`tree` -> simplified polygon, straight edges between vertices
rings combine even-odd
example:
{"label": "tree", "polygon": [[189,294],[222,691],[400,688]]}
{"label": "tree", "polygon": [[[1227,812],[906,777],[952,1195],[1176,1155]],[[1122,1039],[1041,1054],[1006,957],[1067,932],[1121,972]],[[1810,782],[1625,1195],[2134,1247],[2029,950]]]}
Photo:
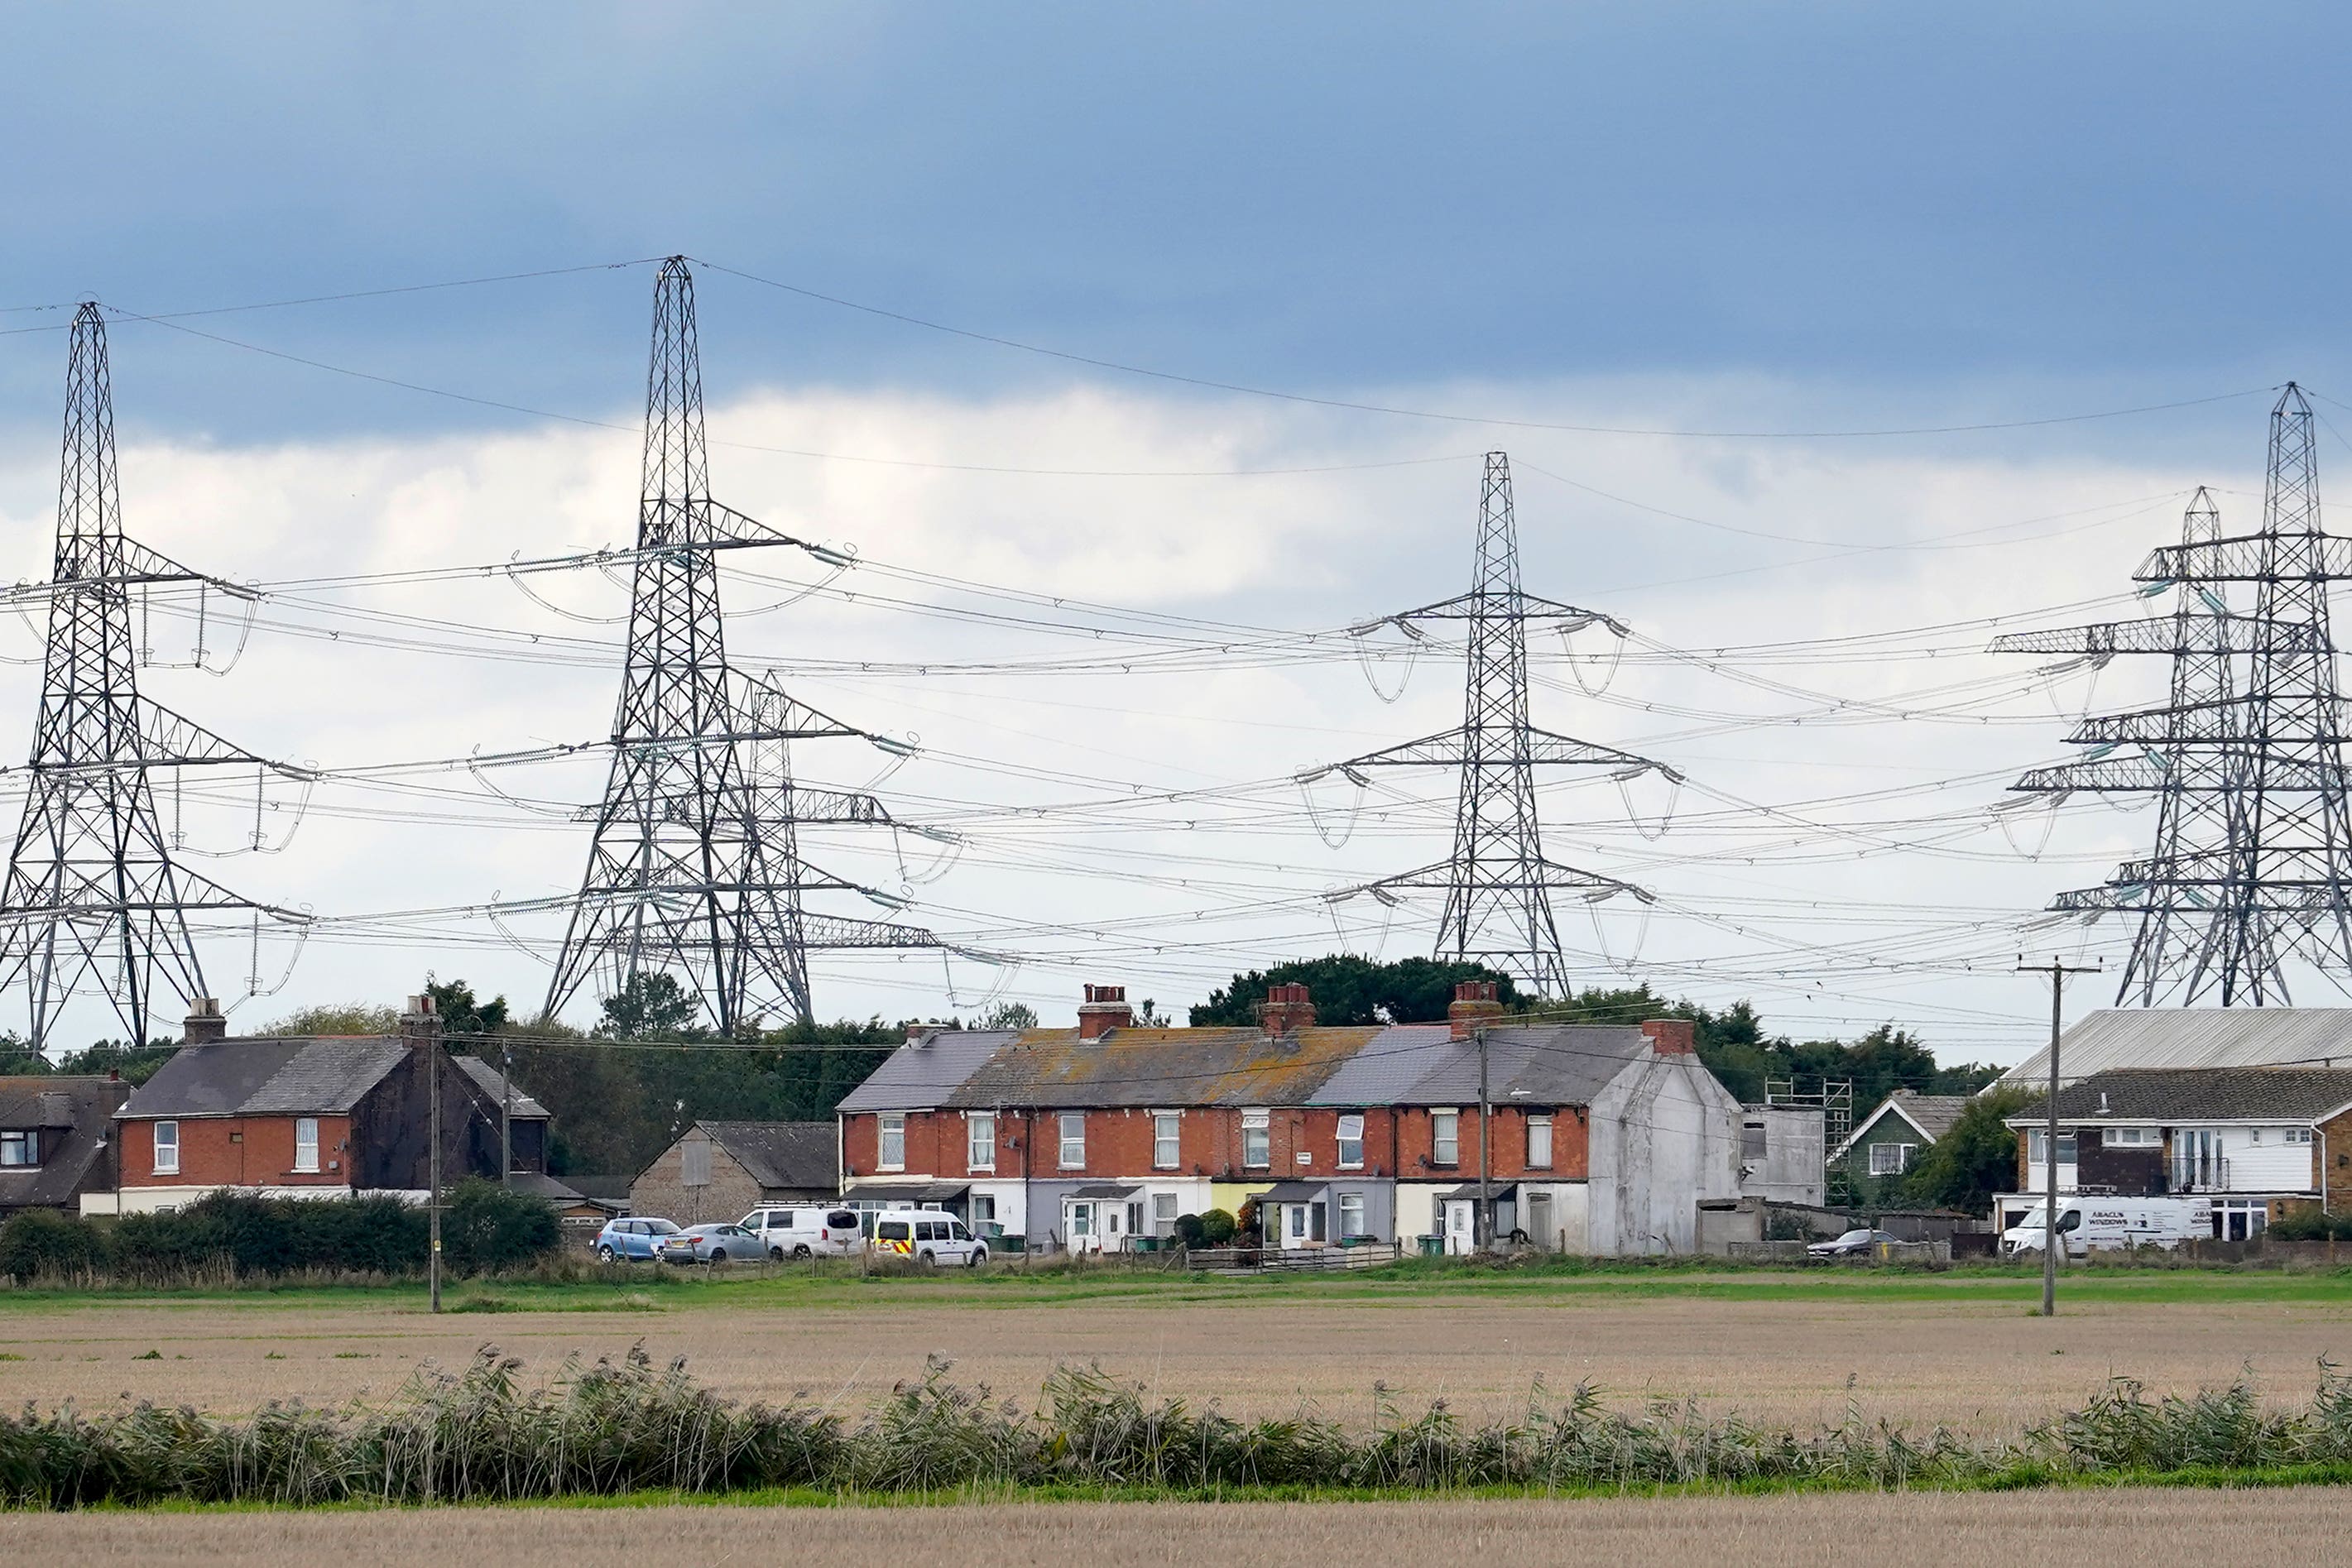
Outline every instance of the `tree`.
{"label": "tree", "polygon": [[397,1032],[399,1014],[392,1007],[349,1002],[339,1004],[321,1004],[300,1009],[257,1030],[257,1035],[275,1037],[388,1035]]}
{"label": "tree", "polygon": [[999,1003],[975,1020],[972,1028],[982,1030],[1021,1030],[1036,1028],[1040,1019],[1034,1009],[1022,1003],[1007,1001]]}
{"label": "tree", "polygon": [[695,1021],[699,1009],[699,999],[688,993],[674,976],[659,971],[641,971],[632,976],[618,993],[603,999],[603,1020],[593,1032],[600,1038],[625,1040],[686,1040],[700,1038]]}
{"label": "tree", "polygon": [[509,1004],[502,995],[484,1003],[462,977],[445,984],[436,982],[430,971],[425,977],[425,991],[432,997],[442,1030],[446,1035],[487,1034],[504,1029],[509,1023]]}
{"label": "tree", "polygon": [[1213,992],[1207,1002],[1190,1009],[1191,1025],[1238,1027],[1254,1023],[1270,986],[1292,983],[1307,985],[1319,1024],[1345,1026],[1444,1021],[1457,985],[1473,979],[1496,982],[1498,998],[1507,1008],[1517,1004],[1520,997],[1510,978],[1476,964],[1445,962],[1416,957],[1383,964],[1355,955],[1335,955],[1235,975],[1227,987]]}
{"label": "tree", "polygon": [[2034,1099],[2030,1092],[2011,1085],[1974,1096],[1950,1128],[1918,1157],[1906,1179],[1903,1191],[1910,1200],[1971,1214],[1989,1212],[1993,1194],[2012,1190],[2017,1184],[2018,1137],[2004,1121]]}

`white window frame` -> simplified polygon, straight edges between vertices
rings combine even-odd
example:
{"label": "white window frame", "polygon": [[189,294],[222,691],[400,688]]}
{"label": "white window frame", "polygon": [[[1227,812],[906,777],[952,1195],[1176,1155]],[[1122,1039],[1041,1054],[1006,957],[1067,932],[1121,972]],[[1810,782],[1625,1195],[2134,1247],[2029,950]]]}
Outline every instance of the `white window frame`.
{"label": "white window frame", "polygon": [[[12,1129],[0,1133],[0,1168],[26,1169],[37,1168],[40,1139],[37,1130]],[[6,1158],[5,1152],[12,1145],[21,1151],[22,1158]]]}
{"label": "white window frame", "polygon": [[883,1113],[877,1114],[877,1164],[878,1171],[901,1171],[905,1170],[906,1114],[902,1113]]}
{"label": "white window frame", "polygon": [[318,1118],[299,1117],[295,1120],[293,1171],[298,1174],[317,1174],[320,1172],[320,1128]]}
{"label": "white window frame", "polygon": [[1365,1116],[1360,1113],[1342,1113],[1337,1120],[1337,1138],[1338,1164],[1340,1169],[1361,1169],[1364,1165],[1364,1134]]}
{"label": "white window frame", "polygon": [[2285,1139],[2288,1144],[2302,1146],[2310,1146],[2315,1141],[2313,1129],[2306,1127],[2293,1127],[2285,1130]]}
{"label": "white window frame", "polygon": [[1339,1234],[1342,1240],[1370,1235],[1367,1226],[1365,1198],[1361,1193],[1342,1193],[1339,1197]]}
{"label": "white window frame", "polygon": [[[1554,1157],[1554,1115],[1548,1112],[1528,1113],[1526,1119],[1527,1130],[1526,1167],[1531,1170],[1549,1170],[1552,1168]],[[1540,1155],[1538,1155],[1538,1133],[1540,1133]]]}
{"label": "white window frame", "polygon": [[2158,1130],[2151,1127],[2110,1127],[2102,1130],[2102,1146],[2142,1148],[2160,1146],[2161,1137]]}
{"label": "white window frame", "polygon": [[1153,1127],[1153,1167],[1160,1170],[1174,1170],[1181,1166],[1181,1113],[1176,1111],[1152,1111]]}
{"label": "white window frame", "polygon": [[1460,1112],[1447,1107],[1431,1110],[1432,1164],[1440,1166],[1458,1166],[1460,1162]]}
{"label": "white window frame", "polygon": [[1086,1113],[1082,1111],[1065,1111],[1058,1113],[1057,1131],[1058,1134],[1057,1166],[1063,1170],[1083,1169],[1086,1165]]}
{"label": "white window frame", "polygon": [[1155,1193],[1151,1195],[1152,1212],[1151,1218],[1152,1235],[1165,1238],[1174,1235],[1180,1203],[1180,1195],[1171,1191]]}
{"label": "white window frame", "polygon": [[[1916,1145],[1901,1142],[1885,1142],[1871,1144],[1869,1151],[1869,1175],[1874,1177],[1902,1175],[1907,1170]],[[1881,1156],[1892,1154],[1891,1163]]]}
{"label": "white window frame", "polygon": [[[2044,1165],[2046,1158],[2046,1129],[2042,1127],[2029,1128],[2029,1163],[2038,1168]],[[2063,1166],[2077,1164],[2078,1134],[2075,1131],[2061,1131],[2058,1142],[2059,1164]]]}
{"label": "white window frame", "polygon": [[967,1113],[967,1165],[971,1171],[993,1171],[996,1164],[995,1116],[992,1112]]}
{"label": "white window frame", "polygon": [[181,1168],[179,1128],[178,1120],[159,1120],[152,1124],[152,1137],[153,1156],[153,1175],[177,1175]]}
{"label": "white window frame", "polygon": [[1244,1110],[1242,1114],[1243,1163],[1245,1168],[1271,1168],[1270,1113],[1265,1110]]}

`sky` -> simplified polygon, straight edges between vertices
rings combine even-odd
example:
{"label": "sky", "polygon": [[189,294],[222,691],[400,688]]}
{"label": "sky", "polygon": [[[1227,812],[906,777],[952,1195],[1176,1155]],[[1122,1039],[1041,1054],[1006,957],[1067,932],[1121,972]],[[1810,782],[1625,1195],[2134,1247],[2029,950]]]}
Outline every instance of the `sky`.
{"label": "sky", "polygon": [[[1063,1019],[1087,979],[1181,1007],[1236,971],[1346,944],[1393,956],[1425,949],[1434,912],[1322,895],[1442,857],[1453,810],[1441,779],[1400,800],[1325,780],[1310,809],[1293,776],[1456,722],[1461,674],[1441,648],[1361,670],[1341,629],[1466,588],[1482,453],[1511,452],[1529,589],[1621,615],[1642,634],[1597,696],[1606,646],[1538,639],[1538,722],[1661,758],[1691,778],[1657,838],[1655,780],[1564,782],[1545,794],[1554,856],[1643,883],[1658,905],[1561,913],[1583,972],[1717,1002],[1752,995],[1773,1028],[1811,1037],[1903,1022],[1950,1060],[2014,1060],[2033,1046],[2047,999],[2006,969],[2022,945],[2115,953],[2122,932],[2032,925],[2043,902],[2146,846],[2147,817],[2070,803],[2032,860],[1990,812],[2014,770],[2061,758],[2067,718],[2148,687],[2147,671],[2064,672],[1979,652],[1991,630],[2143,612],[2128,579],[2203,482],[2232,517],[2258,507],[2264,413],[2291,376],[2319,394],[2323,478],[2352,456],[2352,378],[2332,290],[2348,227],[2332,78],[2352,21],[2329,8],[1725,6],[578,7],[560,30],[525,8],[8,7],[21,71],[0,106],[7,244],[0,246],[0,579],[46,574],[68,306],[109,306],[131,533],[222,576],[274,585],[226,676],[158,666],[147,690],[260,753],[332,769],[281,852],[190,862],[243,891],[330,915],[302,949],[221,933],[208,968],[246,1020],[314,1000],[397,998],[425,967],[531,999],[545,987],[545,923],[348,918],[559,894],[578,879],[597,762],[359,779],[350,768],[590,740],[609,727],[624,592],[604,574],[292,587],[626,542],[655,256],[695,257],[717,495],[784,529],[861,552],[841,577],[791,551],[730,576],[732,648],[814,704],[923,749],[795,758],[808,777],[879,789],[896,814],[963,841],[934,882],[935,840],[812,844],[826,863],[1008,965],[851,958],[819,967],[827,1016],[936,1017],[1009,996]],[[227,848],[251,834],[250,781],[178,799]],[[1173,674],[1120,664],[1222,626],[1225,651]],[[0,663],[0,706],[30,731],[37,670]],[[38,613],[0,639],[0,660],[37,656]],[[194,607],[173,602],[157,622],[193,641]],[[208,661],[234,632],[205,605]]]}

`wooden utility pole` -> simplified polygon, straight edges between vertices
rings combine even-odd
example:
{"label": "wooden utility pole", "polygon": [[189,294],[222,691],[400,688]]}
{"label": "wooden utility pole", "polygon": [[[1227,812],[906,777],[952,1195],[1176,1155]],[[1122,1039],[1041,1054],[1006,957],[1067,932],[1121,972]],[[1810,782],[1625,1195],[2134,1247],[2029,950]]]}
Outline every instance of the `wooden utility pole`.
{"label": "wooden utility pole", "polygon": [[428,1223],[429,1243],[428,1279],[431,1312],[437,1313],[442,1311],[442,1119],[440,1085],[442,1044],[438,1022],[436,1018],[429,1022],[424,1054],[428,1084],[430,1147],[428,1161],[429,1173]]}
{"label": "wooden utility pole", "polygon": [[501,1187],[511,1187],[511,1113],[513,1097],[511,1084],[511,1044],[502,1044],[501,1071],[501,1113],[500,1120]]}
{"label": "wooden utility pole", "polygon": [[2060,1060],[2063,983],[2069,975],[2100,973],[2100,965],[2068,965],[2054,956],[2047,965],[2027,965],[2020,955],[2017,970],[2048,975],[2053,991],[2045,1132],[2043,1280],[2042,1316],[2054,1317],[2058,1249],[2063,1243],[2056,1228],[2059,1122]]}

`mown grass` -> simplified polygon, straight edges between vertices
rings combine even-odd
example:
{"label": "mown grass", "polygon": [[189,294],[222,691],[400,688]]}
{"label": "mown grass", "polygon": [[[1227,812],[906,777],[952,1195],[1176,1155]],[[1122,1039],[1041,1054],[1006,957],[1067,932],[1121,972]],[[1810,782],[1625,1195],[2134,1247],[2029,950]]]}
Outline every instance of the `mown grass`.
{"label": "mown grass", "polygon": [[523,1386],[519,1364],[487,1347],[463,1372],[420,1371],[391,1404],[331,1410],[278,1403],[239,1420],[142,1404],[93,1418],[71,1407],[0,1417],[0,1504],[33,1509],[171,1503],[398,1504],[663,1496],[791,1501],[1005,1498],[1342,1500],[1446,1495],[1577,1496],[1645,1490],[2005,1489],[2081,1483],[2276,1485],[2352,1481],[2352,1383],[2323,1362],[2317,1390],[2302,1406],[2266,1406],[2245,1379],[2226,1389],[2151,1399],[2135,1381],[2113,1380],[2081,1406],[2011,1438],[1972,1439],[1942,1427],[1920,1434],[1849,1410],[1843,1423],[1805,1433],[1704,1412],[1695,1402],[1653,1401],[1634,1414],[1613,1410],[1588,1385],[1554,1404],[1538,1384],[1519,1416],[1470,1426],[1440,1402],[1408,1415],[1377,1385],[1373,1426],[1356,1432],[1310,1409],[1247,1421],[1111,1379],[1098,1369],[1057,1369],[1032,1410],[951,1380],[944,1361],[856,1416],[802,1396],[783,1405],[736,1404],[698,1386],[680,1360],[657,1369],[640,1348],[619,1361],[570,1362],[551,1385]]}

